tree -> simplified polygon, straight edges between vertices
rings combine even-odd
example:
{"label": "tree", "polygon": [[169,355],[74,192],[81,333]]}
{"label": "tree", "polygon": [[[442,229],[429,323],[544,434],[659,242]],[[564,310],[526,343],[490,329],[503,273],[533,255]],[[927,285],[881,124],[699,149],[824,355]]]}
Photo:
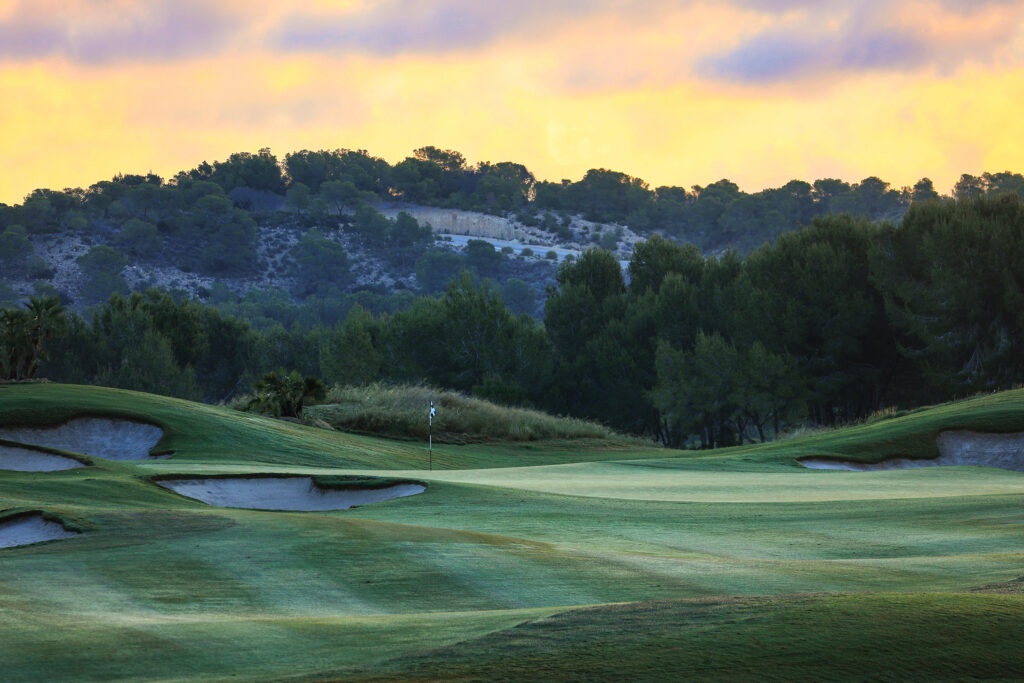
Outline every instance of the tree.
{"label": "tree", "polygon": [[491,277],[495,276],[505,260],[505,256],[488,241],[476,239],[469,239],[465,251],[465,258],[468,265],[474,269],[481,277]]}
{"label": "tree", "polygon": [[355,213],[352,229],[365,240],[371,242],[383,242],[387,239],[390,229],[390,223],[386,217],[373,207],[368,205],[361,205]]}
{"label": "tree", "polygon": [[1024,381],[1024,363],[1019,352],[1024,336],[1024,205],[1015,193],[950,202],[912,205],[899,228],[886,229],[872,253],[872,277],[884,296],[888,318],[899,333],[899,347],[904,357],[912,361],[932,386],[930,394],[919,391],[915,399],[934,401],[935,394],[945,397],[982,390],[1009,388]]}
{"label": "tree", "polygon": [[87,280],[81,291],[87,301],[96,302],[104,300],[115,292],[127,295],[128,289],[127,283],[121,272],[128,263],[128,259],[116,249],[102,245],[92,247],[88,252],[77,259],[77,263],[86,276]]}
{"label": "tree", "polygon": [[518,208],[529,201],[536,181],[533,175],[523,165],[509,162],[502,162],[495,164],[483,163],[478,166],[477,172],[479,176],[473,195],[477,206],[495,211],[506,211]]}
{"label": "tree", "polygon": [[426,251],[416,260],[414,268],[418,285],[424,292],[434,293],[443,291],[457,274],[468,268],[467,260],[460,254],[445,249],[435,248]]}
{"label": "tree", "polygon": [[394,246],[400,248],[406,248],[431,241],[433,233],[428,225],[421,226],[415,218],[405,211],[400,211],[391,225],[388,234],[389,242]]}
{"label": "tree", "polygon": [[322,375],[327,383],[354,386],[364,386],[380,379],[382,356],[376,347],[375,338],[381,335],[380,324],[371,314],[357,304],[350,311],[343,325],[337,326],[323,336],[320,348],[320,366]]}
{"label": "tree", "polygon": [[350,264],[348,256],[341,244],[326,238],[319,231],[311,230],[304,235],[292,249],[290,253],[295,262],[291,271],[296,280],[295,293],[303,297],[313,294],[324,294],[332,288],[341,289],[348,285],[350,278]]}
{"label": "tree", "polygon": [[0,235],[0,262],[5,272],[13,275],[24,271],[29,257],[34,253],[34,247],[28,238],[26,229],[19,225],[10,225]]}
{"label": "tree", "polygon": [[223,275],[241,275],[250,272],[257,265],[256,242],[257,231],[255,223],[248,213],[235,207],[230,199],[221,193],[211,192],[195,199],[193,207],[175,219],[180,238],[189,243],[190,248],[186,254],[183,265],[208,274]]}
{"label": "tree", "polygon": [[750,302],[745,310],[733,305],[723,307],[739,313],[728,335],[746,345],[759,339],[771,353],[793,355],[809,388],[808,401],[814,419],[821,424],[851,421],[862,417],[879,408],[885,394],[896,387],[902,364],[894,343],[894,333],[886,317],[882,296],[873,282],[869,260],[870,247],[880,230],[879,225],[846,215],[817,217],[808,228],[782,235],[774,245],[767,245],[751,254],[744,266],[736,303]]}
{"label": "tree", "polygon": [[689,434],[698,434],[702,447],[713,448],[719,445],[731,445],[734,441],[731,422],[738,410],[736,386],[740,369],[738,354],[735,347],[716,332],[709,335],[702,332],[697,335],[693,351],[674,349],[666,342],[659,343],[656,356],[657,382],[651,393],[653,401],[667,423],[676,445],[682,444]]}
{"label": "tree", "polygon": [[248,403],[246,408],[278,417],[301,419],[304,406],[312,402],[323,400],[326,396],[326,389],[317,378],[310,376],[303,377],[299,372],[293,370],[289,374],[281,369],[267,373],[253,384],[255,395]]}
{"label": "tree", "polygon": [[191,366],[182,367],[176,362],[170,341],[156,330],[150,329],[135,329],[131,331],[132,340],[117,361],[101,368],[94,379],[97,385],[124,388],[197,401],[201,396],[197,386],[196,374]]}
{"label": "tree", "polygon": [[518,278],[510,278],[502,287],[502,297],[508,308],[515,314],[526,314],[532,316],[536,315],[538,306],[537,292],[526,282]]}
{"label": "tree", "polygon": [[639,210],[651,200],[652,194],[643,180],[629,176],[623,173],[602,169],[589,169],[580,181],[569,186],[566,191],[567,208],[581,213],[589,220],[603,222],[623,221],[631,214]]}
{"label": "tree", "polygon": [[648,289],[657,293],[665,277],[670,273],[677,273],[689,281],[699,281],[704,263],[703,257],[698,249],[690,244],[678,245],[656,234],[645,241],[635,245],[628,269],[630,282],[629,287],[631,291],[641,293]]}
{"label": "tree", "polygon": [[310,188],[302,182],[293,182],[286,193],[286,204],[301,215],[309,208],[311,201],[311,195]]}
{"label": "tree", "polygon": [[984,179],[968,174],[962,174],[960,178],[953,188],[953,194],[954,198],[961,200],[971,199],[983,195],[985,192]]}
{"label": "tree", "polygon": [[362,194],[354,184],[350,181],[327,181],[320,184],[320,197],[332,207],[336,213],[341,214],[345,207],[350,206],[354,204],[361,199]]}
{"label": "tree", "polygon": [[67,320],[64,309],[55,297],[31,297],[24,310],[14,309],[0,309],[0,378],[11,380],[23,380],[35,377],[41,361],[48,358],[45,342],[64,333],[67,328]]}
{"label": "tree", "polygon": [[919,180],[913,187],[910,198],[912,202],[920,202],[938,199],[939,195],[934,188],[933,181],[926,177]]}
{"label": "tree", "polygon": [[256,154],[246,153],[233,153],[227,160],[215,162],[209,179],[217,183],[226,193],[237,187],[248,187],[253,189],[279,193],[283,190],[284,181],[280,166],[277,159],[268,148],[261,148]]}
{"label": "tree", "polygon": [[154,224],[141,220],[132,218],[122,225],[119,233],[114,242],[119,248],[134,256],[143,258],[156,256],[160,249],[161,245],[158,229]]}

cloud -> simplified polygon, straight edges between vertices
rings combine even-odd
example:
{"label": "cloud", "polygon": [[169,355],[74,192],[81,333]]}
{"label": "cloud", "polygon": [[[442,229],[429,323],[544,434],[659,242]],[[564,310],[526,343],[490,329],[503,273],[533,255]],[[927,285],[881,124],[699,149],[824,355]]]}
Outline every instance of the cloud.
{"label": "cloud", "polygon": [[84,64],[101,64],[134,60],[173,60],[212,53],[222,47],[243,28],[242,17],[198,0],[156,0],[140,5],[111,1],[99,3],[62,3],[19,0],[0,20],[0,61],[23,61],[60,57]]}
{"label": "cloud", "polygon": [[759,35],[729,52],[706,59],[698,63],[698,71],[718,79],[743,82],[772,82],[814,75],[824,72],[915,68],[927,63],[935,56],[928,46],[915,37],[884,30],[877,30],[873,32],[809,38],[796,32],[780,31]]}
{"label": "cloud", "polygon": [[902,71],[932,68],[948,73],[969,61],[989,63],[997,59],[1016,34],[1024,32],[1021,3],[1002,0],[970,2],[940,0],[936,2],[866,3],[844,14],[837,2],[812,10],[798,21],[777,23],[742,41],[731,49],[710,54],[696,62],[695,73],[706,78],[749,84],[779,82],[817,76],[867,71]]}
{"label": "cloud", "polygon": [[342,13],[296,13],[286,18],[267,37],[272,48],[298,52],[358,52],[381,56],[426,52],[444,53],[468,50],[484,46],[510,35],[545,34],[578,19],[609,13],[633,20],[647,16],[663,7],[681,4],[664,0],[519,0],[515,2],[488,3],[477,0],[385,0],[374,4],[367,9]]}

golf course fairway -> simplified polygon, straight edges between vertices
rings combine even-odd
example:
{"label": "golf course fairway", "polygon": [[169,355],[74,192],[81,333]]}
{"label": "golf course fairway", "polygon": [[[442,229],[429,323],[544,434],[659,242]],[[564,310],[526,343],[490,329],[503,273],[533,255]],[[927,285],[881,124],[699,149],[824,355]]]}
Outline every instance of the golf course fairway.
{"label": "golf course fairway", "polygon": [[[975,465],[858,472],[808,469],[801,458],[873,463],[893,458],[936,458],[938,434],[954,430],[1000,435],[1024,431],[1024,390],[988,395],[843,429],[755,446],[700,452],[595,442],[493,443],[437,446],[429,470],[426,444],[346,434],[175,399],[107,388],[38,383],[0,386],[0,428],[24,434],[86,418],[152,425],[161,435],[145,457],[114,459],[37,443],[29,450],[78,461],[82,466],[51,471],[0,470],[0,519],[26,520],[67,532],[52,540],[0,548],[0,680],[502,680],[943,679],[1024,678],[1024,472]],[[160,485],[173,480],[253,480],[297,477],[312,491],[383,491],[406,486],[413,495],[370,495],[350,509],[305,511],[210,505]]]}

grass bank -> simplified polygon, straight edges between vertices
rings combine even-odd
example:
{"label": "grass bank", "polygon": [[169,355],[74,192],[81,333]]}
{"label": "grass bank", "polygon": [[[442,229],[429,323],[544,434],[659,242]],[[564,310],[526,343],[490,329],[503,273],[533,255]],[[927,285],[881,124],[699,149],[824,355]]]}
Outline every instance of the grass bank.
{"label": "grass bank", "polygon": [[390,385],[375,384],[363,387],[336,387],[330,390],[326,403],[308,408],[305,415],[325,422],[336,429],[391,438],[425,440],[428,436],[428,414],[430,403],[434,403],[436,414],[433,420],[433,439],[440,443],[526,442],[560,440],[577,440],[600,441],[617,444],[647,443],[621,435],[598,423],[572,418],[558,417],[536,410],[503,406],[484,400],[465,396],[455,392],[422,385]]}

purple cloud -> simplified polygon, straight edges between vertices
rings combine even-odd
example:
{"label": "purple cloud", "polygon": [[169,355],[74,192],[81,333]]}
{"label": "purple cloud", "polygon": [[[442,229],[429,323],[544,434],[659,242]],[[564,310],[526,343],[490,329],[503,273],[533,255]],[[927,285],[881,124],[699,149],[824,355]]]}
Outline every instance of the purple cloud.
{"label": "purple cloud", "polygon": [[702,60],[698,65],[698,73],[722,80],[745,82],[772,82],[812,75],[826,71],[853,71],[879,69],[914,68],[928,63],[933,56],[927,45],[912,36],[881,30],[875,33],[842,36],[838,38],[830,36],[809,39],[800,32],[779,32],[759,35],[731,51]]}
{"label": "purple cloud", "polygon": [[101,16],[94,12],[83,17],[73,12],[54,8],[50,11],[41,11],[40,3],[20,1],[9,15],[0,21],[0,60],[11,61],[31,60],[57,56],[88,64],[99,64],[131,60],[169,60],[214,52],[225,45],[229,39],[243,28],[240,19],[199,0],[156,0],[147,3],[138,11],[129,10],[120,5],[110,6],[111,11]]}
{"label": "purple cloud", "polygon": [[300,52],[312,51],[362,52],[382,56],[406,53],[459,51],[487,45],[505,36],[532,32],[543,33],[585,16],[604,13],[615,13],[627,18],[640,18],[661,7],[680,4],[663,0],[521,0],[515,2],[486,3],[476,0],[385,0],[364,11],[350,12],[342,15],[298,13],[288,18],[268,36],[269,44],[276,49]]}
{"label": "purple cloud", "polygon": [[[711,79],[745,83],[770,83],[819,75],[861,71],[902,70],[935,67],[945,70],[956,68],[968,60],[991,61],[1017,28],[1012,20],[996,31],[977,35],[965,34],[954,39],[944,37],[940,40],[915,31],[915,27],[887,25],[886,5],[869,3],[859,7],[844,19],[837,29],[827,29],[825,20],[835,14],[813,14],[810,21],[781,28],[770,28],[727,51],[711,55],[699,61],[695,68],[697,74]],[[958,14],[970,14],[990,5],[1007,5],[1004,0],[980,1],[971,3],[954,0],[941,0],[935,4]]]}

